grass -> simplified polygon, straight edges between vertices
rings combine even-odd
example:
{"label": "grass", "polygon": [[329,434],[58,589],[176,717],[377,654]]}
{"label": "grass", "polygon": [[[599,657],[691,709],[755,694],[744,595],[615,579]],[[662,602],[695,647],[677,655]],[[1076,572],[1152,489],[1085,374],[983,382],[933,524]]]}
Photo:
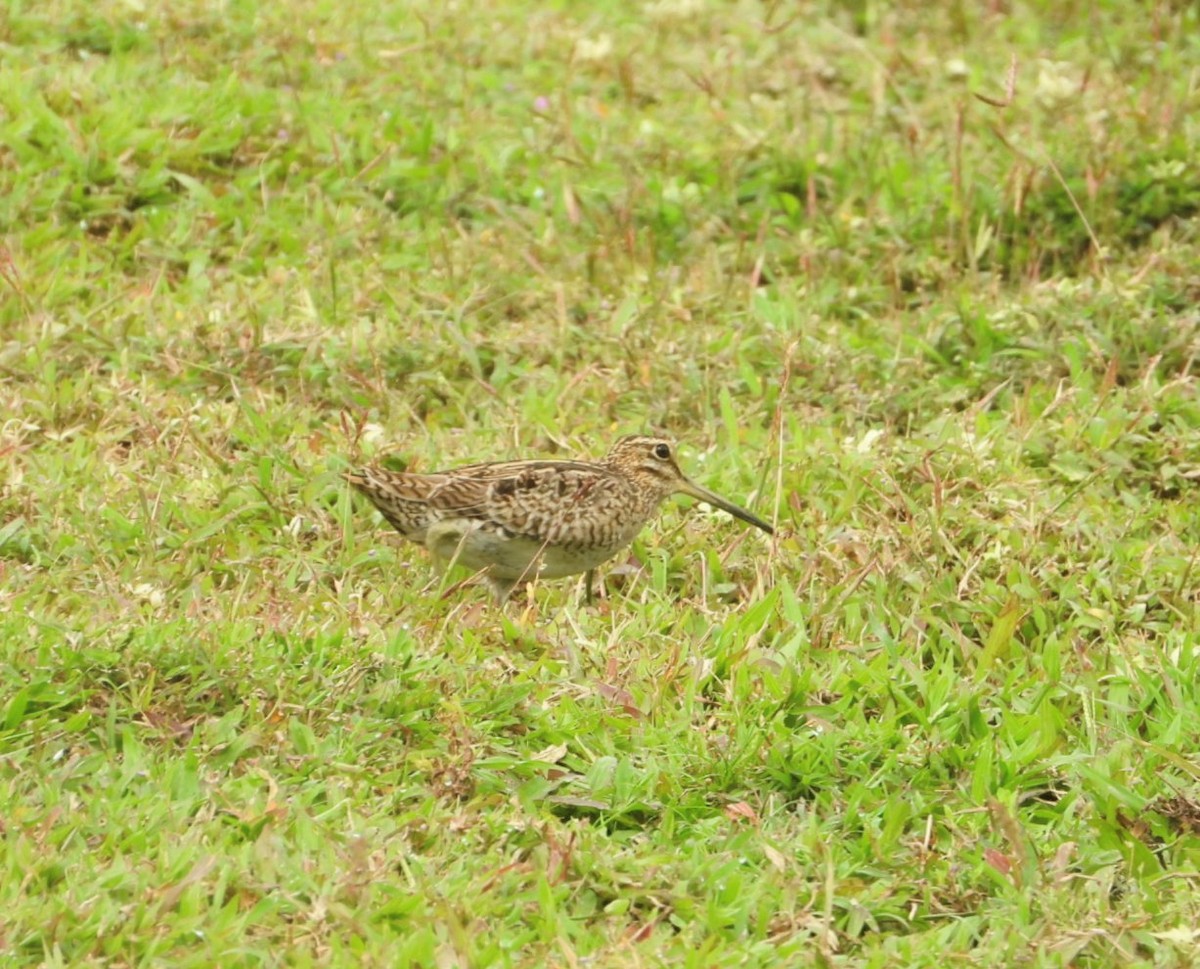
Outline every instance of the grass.
{"label": "grass", "polygon": [[[1200,476],[1198,12],[1189,4],[655,4],[156,4],[10,3],[0,28],[0,962],[52,966],[1184,965],[1194,959],[1200,908],[1200,695],[1196,480]],[[502,615],[472,586],[440,599],[438,575],[339,482],[346,466],[380,458],[420,468],[535,454],[600,454],[617,434],[650,429],[676,435],[694,477],[778,522],[774,543],[718,514],[675,506],[642,535],[593,608],[570,582],[548,583]]]}

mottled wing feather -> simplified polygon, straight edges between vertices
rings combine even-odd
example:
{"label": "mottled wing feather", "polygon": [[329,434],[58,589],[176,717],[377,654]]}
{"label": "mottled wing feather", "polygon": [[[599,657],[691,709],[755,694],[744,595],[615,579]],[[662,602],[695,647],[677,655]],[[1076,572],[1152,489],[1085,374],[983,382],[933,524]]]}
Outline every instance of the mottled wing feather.
{"label": "mottled wing feather", "polygon": [[517,476],[526,471],[577,471],[603,475],[615,475],[613,472],[601,465],[586,462],[559,460],[525,460],[508,462],[492,462],[458,467],[433,473],[432,476],[451,477],[466,477],[484,479],[499,479]]}
{"label": "mottled wing feather", "polygon": [[[629,482],[595,465],[561,462],[527,462],[511,469],[514,473],[499,476],[488,476],[473,483],[486,486],[486,497],[474,489],[463,489],[463,503],[455,507],[456,513],[479,514],[511,534],[554,546],[593,546],[607,543],[599,533],[606,526],[621,522],[620,508],[629,505],[634,495],[630,494]],[[439,493],[436,504],[442,504]]]}
{"label": "mottled wing feather", "polygon": [[433,474],[414,474],[371,469],[347,478],[364,493],[398,531],[417,541],[424,541],[425,530],[434,522],[455,518],[470,518],[488,522],[512,536],[525,538],[543,544],[573,548],[618,546],[628,542],[646,516],[638,508],[640,496],[625,478],[601,466],[581,462],[559,461],[529,461],[473,465]]}
{"label": "mottled wing feather", "polygon": [[491,481],[482,478],[462,477],[454,475],[440,475],[438,481],[429,491],[426,499],[431,507],[440,511],[476,517],[487,507]]}
{"label": "mottled wing feather", "polygon": [[418,475],[372,468],[344,476],[354,487],[366,496],[392,526],[403,535],[422,542],[424,532],[432,520],[428,498],[431,491],[444,482],[444,476]]}

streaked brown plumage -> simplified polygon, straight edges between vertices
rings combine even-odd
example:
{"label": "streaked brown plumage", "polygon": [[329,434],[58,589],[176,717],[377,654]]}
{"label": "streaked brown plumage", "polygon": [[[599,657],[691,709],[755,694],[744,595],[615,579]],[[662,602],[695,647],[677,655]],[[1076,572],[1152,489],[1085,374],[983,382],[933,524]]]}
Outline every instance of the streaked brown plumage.
{"label": "streaked brown plumage", "polygon": [[404,538],[427,547],[436,558],[483,571],[497,598],[502,602],[518,582],[541,578],[556,578],[587,572],[590,595],[592,571],[631,542],[669,494],[681,493],[707,502],[773,535],[770,524],[688,479],[678,468],[672,443],[658,437],[632,436],[620,439],[602,461],[520,461],[471,465],[429,474],[394,472],[375,468],[345,475],[350,484],[364,493]]}

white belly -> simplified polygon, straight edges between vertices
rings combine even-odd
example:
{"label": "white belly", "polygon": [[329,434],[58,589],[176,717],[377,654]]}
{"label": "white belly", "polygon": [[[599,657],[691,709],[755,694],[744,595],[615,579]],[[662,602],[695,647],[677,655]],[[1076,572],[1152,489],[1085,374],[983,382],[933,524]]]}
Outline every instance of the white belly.
{"label": "white belly", "polygon": [[493,576],[504,579],[560,578],[589,571],[609,559],[632,540],[633,534],[616,545],[583,548],[577,547],[549,546],[524,537],[510,537],[493,528],[471,519],[447,519],[430,525],[425,536],[425,545],[436,557],[449,563],[462,565],[474,570],[488,569]]}

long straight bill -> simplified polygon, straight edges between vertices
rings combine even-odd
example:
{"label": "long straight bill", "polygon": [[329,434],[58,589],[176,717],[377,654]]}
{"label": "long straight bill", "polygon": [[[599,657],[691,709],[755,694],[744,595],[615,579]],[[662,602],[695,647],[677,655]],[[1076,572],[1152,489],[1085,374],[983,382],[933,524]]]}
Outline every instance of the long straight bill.
{"label": "long straight bill", "polygon": [[774,529],[770,524],[746,510],[711,491],[686,479],[679,487],[679,492],[697,499],[727,512],[733,516],[770,534],[774,534]]}

